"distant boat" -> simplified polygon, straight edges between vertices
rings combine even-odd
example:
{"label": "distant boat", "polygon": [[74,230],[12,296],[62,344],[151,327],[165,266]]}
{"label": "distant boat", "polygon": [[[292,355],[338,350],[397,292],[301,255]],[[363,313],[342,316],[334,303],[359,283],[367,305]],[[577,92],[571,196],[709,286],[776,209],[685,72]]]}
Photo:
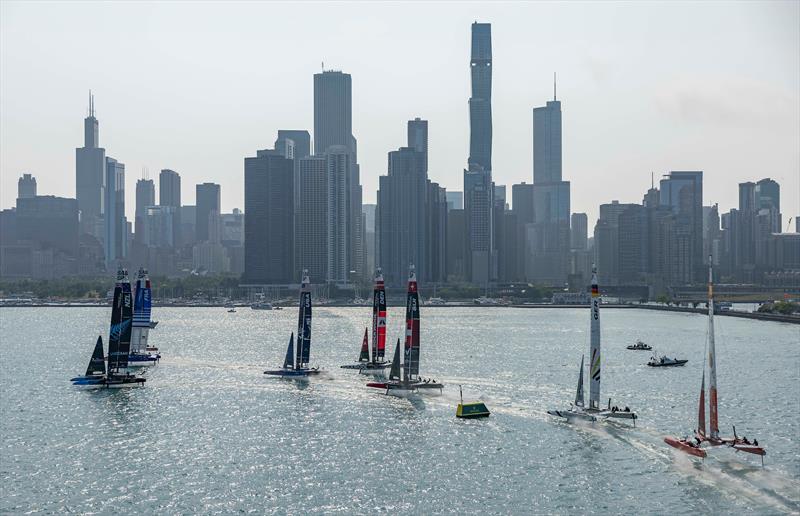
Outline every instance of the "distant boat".
{"label": "distant boat", "polygon": [[108,367],[106,372],[105,365],[101,366],[103,348],[101,337],[96,343],[89,366],[84,376],[72,378],[73,385],[85,388],[95,389],[100,388],[120,388],[144,385],[145,379],[128,373],[128,360],[130,349],[133,313],[133,305],[130,284],[126,270],[120,269],[117,274],[117,281],[113,296],[108,355]]}
{"label": "distant boat", "polygon": [[152,304],[150,279],[145,269],[140,268],[137,275],[136,286],[134,297],[133,325],[128,367],[138,367],[155,365],[161,358],[157,348],[149,346],[148,338],[151,327],[151,314]]}
{"label": "distant boat", "polygon": [[233,307],[232,307],[227,310],[228,313],[236,313],[236,309]]}
{"label": "distant boat", "polygon": [[652,347],[640,340],[637,340],[636,344],[627,346],[628,351],[629,350],[645,350],[649,351],[652,350]]}
{"label": "distant boat", "polygon": [[294,333],[291,334],[282,369],[265,371],[263,374],[286,377],[305,377],[318,374],[322,372],[317,368],[308,367],[310,357],[311,339],[312,306],[311,293],[311,286],[308,271],[304,269],[300,291],[300,301],[298,321],[298,330],[297,349],[295,354],[294,347]]}
{"label": "distant boat", "polygon": [[627,407],[623,409],[612,407],[610,398],[607,409],[600,409],[601,350],[600,313],[601,301],[598,284],[596,267],[593,266],[591,291],[590,328],[590,362],[589,366],[590,396],[588,408],[584,406],[583,384],[584,359],[582,355],[577,393],[574,403],[570,408],[563,410],[548,410],[548,414],[569,420],[578,419],[594,421],[599,417],[607,418],[630,419],[635,423],[637,415]]}
{"label": "distant boat", "polygon": [[264,301],[260,301],[250,305],[251,309],[256,310],[273,310],[274,308],[272,304],[268,302]]}
{"label": "distant boat", "polygon": [[659,357],[655,356],[652,356],[646,366],[655,367],[667,367],[682,366],[686,364],[689,360],[678,359],[674,358],[670,358],[665,355]]}
{"label": "distant boat", "polygon": [[420,315],[416,276],[414,266],[410,265],[409,272],[406,314],[406,335],[402,366],[400,360],[400,341],[397,342],[388,381],[368,383],[367,386],[372,388],[385,389],[387,394],[391,392],[412,392],[432,389],[442,391],[444,385],[433,380],[421,378],[419,374],[420,356]]}
{"label": "distant boat", "polygon": [[365,328],[361,349],[357,363],[340,366],[345,369],[355,369],[367,373],[380,373],[392,364],[385,360],[386,318],[387,311],[384,278],[380,269],[378,267],[374,280],[372,315],[372,358],[370,358],[370,351],[368,337],[368,329]]}
{"label": "distant boat", "polygon": [[706,434],[706,426],[705,379],[706,367],[705,362],[701,383],[698,407],[698,420],[694,438],[664,437],[664,443],[688,454],[702,458],[706,457],[708,449],[717,446],[726,445],[736,450],[761,456],[763,466],[763,456],[767,454],[765,448],[759,445],[756,439],[750,441],[745,437],[739,438],[734,425],[733,429],[734,437],[723,437],[719,435],[717,378],[714,322],[713,277],[713,261],[709,255],[708,306],[708,327],[706,344],[709,378],[709,390],[708,403],[710,432]]}

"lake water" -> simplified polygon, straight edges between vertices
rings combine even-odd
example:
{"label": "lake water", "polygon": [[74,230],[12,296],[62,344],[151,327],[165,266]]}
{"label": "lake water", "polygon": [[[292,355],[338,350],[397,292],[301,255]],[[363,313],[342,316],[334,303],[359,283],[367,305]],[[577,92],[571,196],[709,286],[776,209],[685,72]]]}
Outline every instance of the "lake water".
{"label": "lake water", "polygon": [[[728,435],[734,423],[739,434],[757,438],[768,450],[763,470],[758,457],[717,448],[704,463],[673,451],[661,441],[664,435],[685,434],[694,428],[707,321],[697,314],[605,309],[602,313],[603,356],[602,399],[639,411],[637,426],[600,422],[590,425],[568,424],[545,414],[546,409],[567,408],[573,397],[581,355],[588,352],[588,309],[422,308],[422,373],[447,384],[442,396],[391,397],[364,386],[368,378],[338,367],[356,359],[370,308],[315,308],[311,361],[329,372],[304,383],[266,377],[263,370],[281,366],[289,334],[296,327],[296,310],[227,312],[220,308],[155,308],[154,319],[161,321],[149,340],[163,352],[161,364],[148,371],[146,388],[115,391],[78,391],[67,380],[84,372],[98,333],[107,339],[109,311],[105,308],[5,308],[0,311],[0,513],[45,512],[155,513],[451,513],[597,513],[662,514],[791,513],[800,511],[800,333],[797,325],[717,317],[720,425]],[[690,360],[684,368],[646,368],[649,353],[624,350],[639,338],[667,354]],[[466,398],[484,400],[493,412],[488,420],[456,420],[459,383]],[[389,309],[389,353],[403,332],[403,308]]]}

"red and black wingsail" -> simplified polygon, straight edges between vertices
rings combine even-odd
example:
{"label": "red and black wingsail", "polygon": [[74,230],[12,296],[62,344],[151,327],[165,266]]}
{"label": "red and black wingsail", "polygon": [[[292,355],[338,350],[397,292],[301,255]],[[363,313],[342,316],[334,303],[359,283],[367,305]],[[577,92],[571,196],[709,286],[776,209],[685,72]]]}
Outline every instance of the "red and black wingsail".
{"label": "red and black wingsail", "polygon": [[376,272],[373,296],[372,347],[372,351],[373,361],[378,362],[383,361],[385,356],[386,336],[386,296],[383,276],[380,268]]}
{"label": "red and black wingsail", "polygon": [[404,381],[412,381],[417,379],[419,374],[420,334],[420,323],[419,300],[417,289],[417,284],[414,266],[412,264],[409,269],[406,315],[406,330],[404,370]]}

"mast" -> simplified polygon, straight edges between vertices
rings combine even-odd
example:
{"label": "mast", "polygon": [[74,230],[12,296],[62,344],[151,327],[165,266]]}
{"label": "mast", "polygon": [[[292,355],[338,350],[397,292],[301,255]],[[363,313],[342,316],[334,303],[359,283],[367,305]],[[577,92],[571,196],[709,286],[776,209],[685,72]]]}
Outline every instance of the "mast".
{"label": "mast", "polygon": [[300,293],[300,303],[298,321],[298,331],[297,356],[295,368],[299,369],[308,364],[310,355],[312,306],[311,299],[311,286],[308,274],[308,270],[304,268],[303,272]]}
{"label": "mast", "polygon": [[718,400],[716,370],[716,362],[714,324],[713,319],[714,311],[713,288],[713,267],[712,258],[709,254],[708,306],[708,353],[709,375],[709,418],[710,434],[711,438],[716,439],[719,437],[718,410]]}
{"label": "mast", "polygon": [[420,330],[420,321],[419,302],[415,269],[413,263],[409,268],[406,316],[406,331],[405,350],[404,371],[404,381],[409,382],[417,378],[419,374]]}
{"label": "mast", "polygon": [[698,428],[697,432],[704,437],[706,434],[705,407],[705,371],[704,369],[701,384],[701,389],[699,398],[698,417]]}
{"label": "mast", "polygon": [[373,315],[372,338],[372,358],[373,362],[379,362],[383,361],[385,356],[386,336],[386,298],[384,280],[382,273],[381,268],[377,268],[376,272],[374,289],[373,294]]}
{"label": "mast", "polygon": [[597,276],[597,270],[594,263],[592,267],[591,290],[590,338],[590,408],[599,410],[601,369],[600,330],[600,297]]}

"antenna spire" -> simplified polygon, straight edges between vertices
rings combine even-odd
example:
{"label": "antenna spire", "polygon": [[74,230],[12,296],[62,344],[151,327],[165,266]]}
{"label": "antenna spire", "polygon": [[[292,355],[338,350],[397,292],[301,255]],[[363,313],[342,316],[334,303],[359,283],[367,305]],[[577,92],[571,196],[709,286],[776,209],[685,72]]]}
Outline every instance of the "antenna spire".
{"label": "antenna spire", "polygon": [[558,100],[557,99],[556,92],[556,72],[554,72],[554,101]]}
{"label": "antenna spire", "polygon": [[655,172],[651,171],[651,189],[654,189],[654,173]]}

